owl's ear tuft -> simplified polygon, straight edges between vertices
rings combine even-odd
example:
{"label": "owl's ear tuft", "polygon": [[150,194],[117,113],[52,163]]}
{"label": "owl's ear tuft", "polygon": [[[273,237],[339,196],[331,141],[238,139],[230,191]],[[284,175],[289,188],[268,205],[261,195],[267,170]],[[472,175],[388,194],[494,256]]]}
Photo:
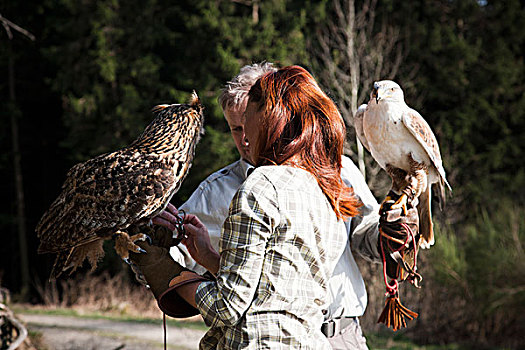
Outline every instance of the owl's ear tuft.
{"label": "owl's ear tuft", "polygon": [[163,105],[158,105],[152,108],[151,112],[155,114],[161,111],[166,108],[172,106],[169,104],[161,104]]}
{"label": "owl's ear tuft", "polygon": [[196,106],[201,104],[200,100],[195,90],[193,90],[190,102],[190,106]]}

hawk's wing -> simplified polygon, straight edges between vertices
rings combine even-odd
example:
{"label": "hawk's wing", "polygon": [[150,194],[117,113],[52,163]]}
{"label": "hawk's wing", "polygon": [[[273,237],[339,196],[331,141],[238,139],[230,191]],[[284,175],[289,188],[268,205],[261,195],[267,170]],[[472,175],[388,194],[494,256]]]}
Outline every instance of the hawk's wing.
{"label": "hawk's wing", "polygon": [[367,104],[362,104],[355,113],[354,116],[354,126],[356,131],[356,135],[359,140],[367,150],[368,151],[370,152],[370,148],[367,140],[363,130],[363,120],[365,112],[367,108]]}
{"label": "hawk's wing", "polygon": [[39,252],[55,252],[70,248],[93,241],[98,238],[97,233],[110,233],[126,227],[150,216],[164,207],[173,192],[174,182],[173,169],[162,162],[154,158],[123,150],[99,156],[74,166],[68,173],[62,192],[42,218],[36,230],[41,241]]}
{"label": "hawk's wing", "polygon": [[445,171],[442,164],[442,161],[438,143],[436,138],[429,125],[417,111],[408,107],[401,118],[405,126],[421,145],[425,150],[439,174],[442,180],[447,186],[451,190],[450,186],[446,179]]}

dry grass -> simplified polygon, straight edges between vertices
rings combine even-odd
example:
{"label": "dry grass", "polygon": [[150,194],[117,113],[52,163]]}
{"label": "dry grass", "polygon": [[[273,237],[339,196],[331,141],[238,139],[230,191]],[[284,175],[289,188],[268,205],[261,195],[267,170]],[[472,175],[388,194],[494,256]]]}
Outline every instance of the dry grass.
{"label": "dry grass", "polygon": [[76,277],[62,280],[37,284],[36,287],[43,302],[42,307],[49,309],[60,308],[68,308],[74,310],[80,314],[87,313],[97,313],[134,316],[145,318],[157,318],[162,317],[162,312],[158,309],[156,301],[150,291],[144,287],[132,282],[124,272],[113,276],[104,272],[99,275],[88,274],[82,275],[77,274]]}

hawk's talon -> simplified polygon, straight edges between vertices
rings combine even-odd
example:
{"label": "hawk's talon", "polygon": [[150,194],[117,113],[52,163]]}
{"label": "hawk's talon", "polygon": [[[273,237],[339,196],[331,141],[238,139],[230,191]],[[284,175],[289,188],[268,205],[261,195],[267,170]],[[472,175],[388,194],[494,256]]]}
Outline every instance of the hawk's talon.
{"label": "hawk's talon", "polygon": [[404,192],[394,204],[392,204],[391,209],[397,209],[401,208],[402,209],[405,216],[406,216],[408,212],[407,207],[407,203],[408,197]]}
{"label": "hawk's talon", "polygon": [[387,195],[380,205],[380,212],[382,212],[384,206],[387,202],[392,201],[392,197],[391,197]]}

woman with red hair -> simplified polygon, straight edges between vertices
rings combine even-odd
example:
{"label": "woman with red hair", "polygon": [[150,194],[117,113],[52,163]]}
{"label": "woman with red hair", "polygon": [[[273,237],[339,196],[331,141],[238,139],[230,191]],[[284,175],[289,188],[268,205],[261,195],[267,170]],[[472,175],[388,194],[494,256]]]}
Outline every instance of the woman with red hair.
{"label": "woman with red hair", "polygon": [[258,80],[250,90],[248,103],[245,115],[245,131],[252,158],[252,164],[256,166],[271,165],[287,165],[305,169],[314,176],[333,208],[338,218],[356,216],[359,204],[341,178],[341,158],[346,131],[344,122],[334,103],[321,90],[312,76],[304,69],[298,66],[290,66],[265,76]]}
{"label": "woman with red hair", "polygon": [[344,123],[335,105],[320,88],[312,76],[300,66],[290,66],[261,77],[250,90],[248,103],[245,113],[245,130],[251,161],[256,167],[238,191],[230,205],[229,214],[223,225],[219,253],[212,248],[206,229],[194,215],[187,215],[185,220],[186,238],[182,241],[194,259],[217,277],[211,281],[188,282],[199,278],[193,272],[184,271],[170,283],[182,298],[198,309],[210,329],[201,341],[201,348],[270,348],[290,348],[329,349],[330,345],[320,329],[323,319],[322,308],[328,301],[327,284],[336,263],[345,248],[347,231],[343,219],[357,214],[360,203],[341,179],[341,157],[345,135]]}

